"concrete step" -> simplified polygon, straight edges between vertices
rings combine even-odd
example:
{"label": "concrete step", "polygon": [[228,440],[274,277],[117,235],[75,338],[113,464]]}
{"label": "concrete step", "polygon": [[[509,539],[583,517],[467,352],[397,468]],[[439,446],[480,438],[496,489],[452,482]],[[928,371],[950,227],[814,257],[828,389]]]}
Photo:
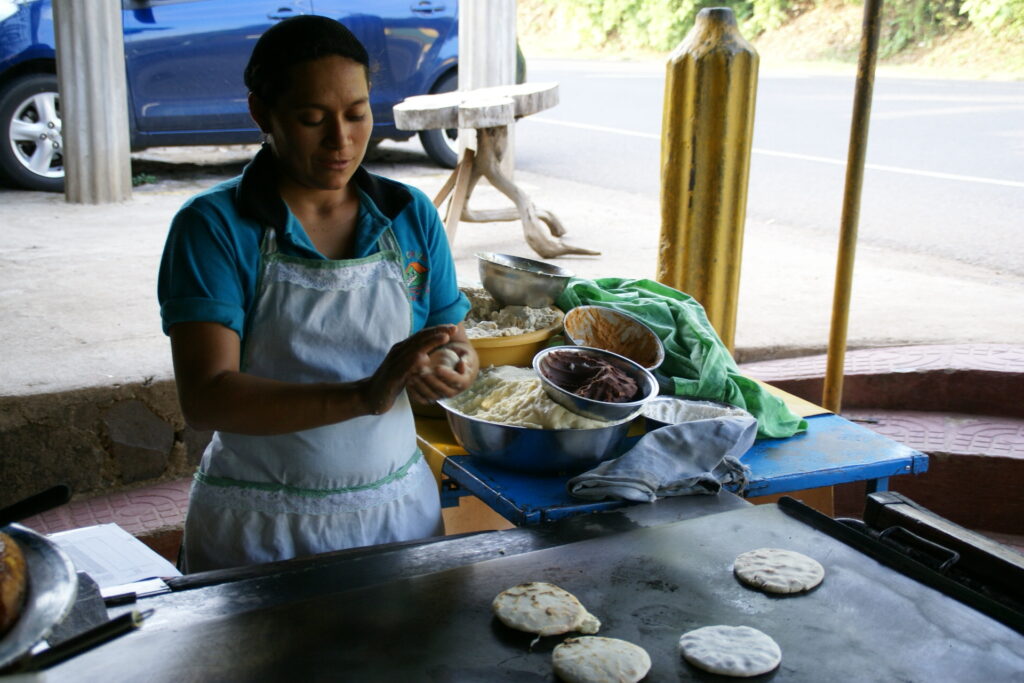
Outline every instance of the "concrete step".
{"label": "concrete step", "polygon": [[[854,408],[951,412],[1024,418],[1024,400],[1020,399],[1024,385],[1024,347],[1004,344],[963,344],[859,349],[849,351],[845,357],[842,407],[844,411]],[[741,364],[741,371],[815,403],[821,402],[827,355],[817,355]]]}
{"label": "concrete step", "polygon": [[[971,529],[983,529],[1007,539],[1024,539],[1024,501],[1018,493],[1024,489],[1024,402],[1018,398],[1024,385],[1024,348],[1004,345],[962,345],[855,350],[847,354],[843,416],[932,456],[928,473],[915,477],[894,477],[889,485],[941,515]],[[107,494],[97,490],[84,494],[67,506],[23,521],[26,525],[45,534],[100,523],[115,522],[172,561],[176,558],[191,479],[179,472],[164,481],[136,484]],[[812,402],[820,402],[825,356],[748,363],[740,366],[744,374],[768,381]],[[859,516],[863,510],[864,484],[848,484],[836,488],[836,515]],[[187,460],[194,467],[204,441],[192,437]]]}

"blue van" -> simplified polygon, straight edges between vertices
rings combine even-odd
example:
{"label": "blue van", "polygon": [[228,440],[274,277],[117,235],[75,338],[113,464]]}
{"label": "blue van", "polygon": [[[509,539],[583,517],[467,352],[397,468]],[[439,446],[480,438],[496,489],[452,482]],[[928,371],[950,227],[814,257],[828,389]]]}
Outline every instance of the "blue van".
{"label": "blue van", "polygon": [[[256,143],[260,134],[249,116],[242,74],[255,40],[275,22],[301,14],[325,15],[341,21],[359,37],[371,56],[373,139],[407,140],[415,133],[395,129],[392,106],[409,96],[453,90],[457,88],[458,28],[456,0],[189,0],[121,0],[132,149],[162,146]],[[51,0],[0,0],[0,171],[12,184],[31,189],[59,191],[63,188],[62,142]],[[440,166],[455,167],[454,131],[420,131],[419,136],[426,151]]]}

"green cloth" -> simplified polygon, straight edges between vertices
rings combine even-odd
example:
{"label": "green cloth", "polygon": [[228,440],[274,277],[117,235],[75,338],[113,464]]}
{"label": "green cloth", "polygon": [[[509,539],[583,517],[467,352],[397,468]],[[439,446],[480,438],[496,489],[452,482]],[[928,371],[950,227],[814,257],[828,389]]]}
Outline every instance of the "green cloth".
{"label": "green cloth", "polygon": [[674,387],[675,395],[720,401],[746,409],[758,420],[758,437],[782,438],[807,429],[807,423],[789,409],[781,399],[769,393],[754,381],[741,375],[731,354],[711,325],[701,304],[689,295],[654,281],[645,279],[602,278],[593,281],[574,277],[556,303],[565,312],[579,305],[598,305],[621,311],[641,320],[655,332],[664,344],[666,359],[655,373],[662,384]]}

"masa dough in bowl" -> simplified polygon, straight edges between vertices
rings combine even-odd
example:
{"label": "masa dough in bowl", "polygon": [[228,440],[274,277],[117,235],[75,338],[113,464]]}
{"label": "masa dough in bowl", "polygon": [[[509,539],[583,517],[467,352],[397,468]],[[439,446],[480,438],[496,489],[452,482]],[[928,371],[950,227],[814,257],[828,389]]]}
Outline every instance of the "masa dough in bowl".
{"label": "masa dough in bowl", "polygon": [[466,334],[469,339],[515,336],[526,334],[551,326],[560,321],[563,316],[560,310],[552,306],[540,308],[515,305],[501,307],[493,297],[482,287],[467,287],[463,286],[459,288],[469,299],[471,306],[464,323]]}
{"label": "masa dough in bowl", "polygon": [[463,393],[447,401],[447,405],[468,416],[494,423],[537,429],[587,429],[609,427],[612,423],[585,418],[570,411],[553,401],[544,390],[540,379],[531,368],[520,368],[512,366],[497,366],[482,370],[473,385]]}

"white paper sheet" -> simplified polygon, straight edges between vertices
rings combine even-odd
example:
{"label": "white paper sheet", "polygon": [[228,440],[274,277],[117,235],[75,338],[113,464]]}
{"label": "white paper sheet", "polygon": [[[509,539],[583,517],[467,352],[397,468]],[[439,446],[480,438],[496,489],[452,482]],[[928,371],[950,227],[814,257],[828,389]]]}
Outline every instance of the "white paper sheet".
{"label": "white paper sheet", "polygon": [[182,576],[176,567],[146,545],[117,525],[112,523],[87,527],[52,534],[48,537],[70,556],[77,570],[87,572],[101,589],[113,587],[125,587],[125,593],[131,588],[123,585],[160,577]]}

